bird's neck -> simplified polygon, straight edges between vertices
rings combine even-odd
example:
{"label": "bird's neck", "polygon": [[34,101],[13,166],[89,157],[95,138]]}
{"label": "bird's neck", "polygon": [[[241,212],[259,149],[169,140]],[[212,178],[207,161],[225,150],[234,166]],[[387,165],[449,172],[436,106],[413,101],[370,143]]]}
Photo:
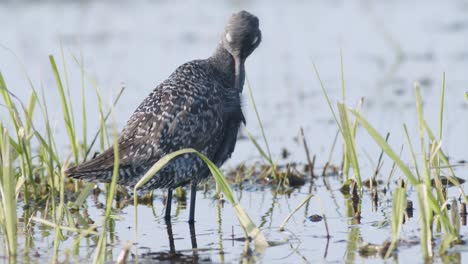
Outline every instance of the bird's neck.
{"label": "bird's neck", "polygon": [[[228,80],[229,86],[234,87],[235,85],[235,61],[233,57],[224,47],[220,42],[215,52],[209,59],[212,63],[216,69],[216,70],[220,72],[224,78],[222,79]],[[244,63],[243,60],[240,64],[239,75],[240,75],[239,82],[240,80],[239,87],[241,93],[244,84],[245,78],[245,72]]]}

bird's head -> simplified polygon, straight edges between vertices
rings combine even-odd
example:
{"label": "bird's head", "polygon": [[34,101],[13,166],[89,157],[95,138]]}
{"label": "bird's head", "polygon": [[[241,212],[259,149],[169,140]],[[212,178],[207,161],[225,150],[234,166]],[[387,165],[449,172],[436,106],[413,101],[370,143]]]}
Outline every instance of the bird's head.
{"label": "bird's head", "polygon": [[225,28],[223,39],[223,44],[225,48],[235,59],[244,60],[256,49],[261,41],[262,36],[259,27],[259,21],[257,17],[253,15],[246,11],[240,11],[240,12],[233,14]]}
{"label": "bird's head", "polygon": [[242,90],[244,79],[244,63],[246,58],[257,48],[261,41],[262,35],[259,26],[259,19],[255,16],[246,11],[240,11],[240,12],[233,14],[229,20],[225,28],[224,34],[222,38],[222,43],[224,47],[233,57],[235,65],[235,88],[240,91]]}

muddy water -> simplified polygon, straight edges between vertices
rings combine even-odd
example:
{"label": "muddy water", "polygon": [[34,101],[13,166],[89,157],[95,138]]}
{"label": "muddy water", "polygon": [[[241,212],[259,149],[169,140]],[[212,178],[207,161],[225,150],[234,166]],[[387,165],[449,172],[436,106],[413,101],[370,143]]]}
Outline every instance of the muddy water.
{"label": "muddy water", "polygon": [[[464,122],[468,111],[463,97],[468,81],[468,3],[464,1],[441,2],[437,1],[389,1],[382,3],[367,1],[329,1],[323,2],[291,1],[287,4],[267,1],[210,1],[202,5],[196,1],[113,2],[101,1],[61,2],[57,1],[17,2],[3,1],[0,5],[0,44],[14,52],[17,57],[5,49],[0,49],[0,68],[10,88],[22,98],[28,98],[28,85],[18,62],[22,62],[35,84],[43,84],[54,120],[61,120],[59,101],[47,57],[50,53],[60,57],[59,40],[61,39],[67,62],[72,98],[80,98],[80,70],[72,58],[82,53],[86,69],[102,90],[108,103],[123,84],[127,89],[117,108],[117,125],[121,127],[138,103],[179,65],[190,59],[207,57],[214,50],[227,17],[235,10],[246,9],[260,17],[263,43],[247,62],[247,72],[274,156],[282,163],[289,161],[305,161],[304,149],[296,140],[299,128],[303,126],[312,153],[317,155],[317,164],[326,163],[337,130],[312,67],[314,62],[333,102],[341,100],[340,49],[343,53],[346,99],[349,105],[356,105],[359,98],[366,97],[362,112],[381,133],[390,132],[390,143],[398,150],[405,141],[402,126],[405,122],[416,143],[417,128],[413,88],[413,81],[421,82],[427,120],[433,129],[437,129],[442,73],[447,73],[443,148],[454,161],[466,158],[468,122]],[[316,195],[306,208],[300,210],[290,221],[287,232],[279,233],[276,229],[286,216],[309,192],[309,185],[293,191],[290,195],[274,195],[272,188],[245,188],[236,192],[246,210],[274,242],[287,242],[269,249],[256,257],[263,262],[292,263],[307,261],[341,262],[345,260],[363,261],[355,247],[363,242],[380,243],[391,236],[389,227],[377,225],[390,214],[390,193],[381,196],[377,208],[373,207],[369,193],[362,203],[362,218],[360,224],[349,218],[347,200],[338,190],[341,184],[340,178],[330,178],[328,189],[322,179],[315,180],[312,190]],[[182,206],[172,221],[172,240],[182,259],[190,261],[194,258],[215,262],[239,262],[243,257],[244,243],[233,239],[243,236],[229,203],[221,207],[211,193],[203,194],[200,190],[195,228],[199,256],[193,256],[189,225],[185,222],[189,212]],[[154,209],[140,205],[139,240],[138,253],[160,258],[164,255],[150,253],[171,251],[168,229],[161,217],[163,209],[162,193],[157,191]],[[110,248],[115,259],[126,240],[134,242],[134,215],[132,206],[120,212],[122,219],[116,222],[115,241]],[[28,255],[32,262],[50,259],[54,232],[35,227],[33,249]],[[358,152],[365,175],[370,175],[380,151],[362,129],[358,134]],[[244,161],[261,159],[252,144],[242,139],[226,168]],[[400,246],[396,259],[403,262],[422,260],[420,246]],[[244,102],[248,129],[260,139],[260,133],[250,99],[246,96]],[[418,240],[418,209],[402,230],[406,241]],[[332,237],[327,243],[323,222],[312,223],[305,216],[321,213],[321,203],[328,218]],[[90,240],[81,243],[77,259],[90,259],[95,241]],[[88,113],[98,113],[92,86],[87,82]],[[90,216],[98,222],[102,211],[89,199]],[[63,258],[72,247],[74,238],[70,236],[62,246]],[[88,117],[90,133],[98,128],[98,120],[92,114]],[[463,248],[456,248],[454,257],[463,260],[468,257]],[[386,180],[391,162],[386,158],[381,177]],[[292,153],[286,160],[279,157],[283,147]],[[66,138],[65,130],[57,129],[57,138]],[[339,150],[331,159],[336,163],[340,162]],[[458,176],[465,177],[468,171],[459,168]],[[410,161],[408,151],[403,151],[403,160]],[[369,258],[365,262],[381,262],[380,258]],[[453,190],[448,196],[458,197]],[[36,250],[41,258],[34,257]]]}

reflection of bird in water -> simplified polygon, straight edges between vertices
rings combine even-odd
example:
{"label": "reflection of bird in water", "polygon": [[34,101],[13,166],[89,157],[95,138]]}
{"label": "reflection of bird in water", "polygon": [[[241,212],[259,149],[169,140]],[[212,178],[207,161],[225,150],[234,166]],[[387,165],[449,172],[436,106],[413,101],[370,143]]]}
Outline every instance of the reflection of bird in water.
{"label": "reflection of bird in water", "polygon": [[[186,148],[193,148],[204,154],[220,167],[231,155],[234,149],[240,124],[245,121],[241,106],[240,94],[243,88],[245,77],[244,61],[254,51],[261,41],[261,33],[257,17],[245,11],[232,14],[220,42],[214,54],[207,59],[191,61],[182,65],[166,80],[155,88],[136,110],[124,128],[118,140],[120,160],[118,183],[132,189],[153,164],[169,153]],[[168,189],[168,201],[166,207],[166,219],[170,219],[172,189],[191,183],[191,200],[189,221],[194,222],[194,211],[197,183],[209,176],[209,170],[202,160],[194,154],[186,154],[174,159],[141,188],[142,193],[158,188]],[[66,170],[67,175],[73,178],[99,182],[111,182],[114,160],[114,148],[110,148],[93,159]]]}

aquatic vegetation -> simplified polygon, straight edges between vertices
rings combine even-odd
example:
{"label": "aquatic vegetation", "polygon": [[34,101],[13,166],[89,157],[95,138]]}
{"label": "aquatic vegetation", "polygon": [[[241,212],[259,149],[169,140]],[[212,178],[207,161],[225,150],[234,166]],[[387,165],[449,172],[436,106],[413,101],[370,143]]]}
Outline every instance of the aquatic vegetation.
{"label": "aquatic vegetation", "polygon": [[[422,109],[422,101],[418,84],[415,84],[416,106],[418,112],[419,130],[423,171],[422,178],[414,174],[411,170],[399,157],[396,153],[385,140],[364,118],[360,113],[354,110],[350,110],[352,114],[356,117],[358,121],[367,131],[382,149],[396,164],[406,177],[409,183],[417,189],[420,208],[422,210],[421,217],[422,222],[421,231],[421,246],[425,257],[429,258],[433,256],[433,247],[432,243],[433,235],[433,225],[440,222],[445,235],[443,243],[439,250],[442,255],[447,250],[447,246],[459,242],[459,234],[456,229],[452,226],[447,208],[447,202],[444,193],[444,187],[441,183],[440,178],[440,161],[444,162],[448,168],[449,173],[446,178],[456,186],[457,186],[464,200],[466,200],[466,196],[453,172],[447,158],[444,154],[440,146],[440,141],[436,139],[425,121]],[[397,197],[393,200],[398,202],[392,206],[400,210],[394,210],[393,221],[399,221],[402,208],[402,199]],[[412,148],[410,148],[412,156],[414,160],[414,167],[419,168]],[[436,183],[435,188],[436,196],[434,196],[431,179],[434,179]],[[426,145],[425,141],[428,137],[430,141],[430,149],[426,150]],[[397,223],[392,225],[394,230],[399,230]],[[394,231],[394,237],[397,237],[397,231]],[[442,113],[443,104],[442,102],[440,112]]]}
{"label": "aquatic vegetation", "polygon": [[[341,70],[343,103],[338,103],[339,120],[337,117],[329,97],[317,69],[314,64],[315,72],[325,98],[341,134],[344,142],[343,167],[344,185],[341,190],[349,192],[347,185],[351,184],[352,199],[358,203],[357,210],[353,209],[354,215],[359,221],[360,215],[360,207],[359,202],[362,195],[362,183],[359,168],[359,162],[356,151],[356,134],[357,122],[362,126],[406,177],[409,183],[417,190],[419,205],[421,212],[421,229],[420,242],[424,257],[428,259],[434,256],[433,250],[434,226],[441,226],[445,236],[439,248],[439,252],[442,256],[450,246],[460,242],[460,231],[451,224],[448,210],[446,192],[447,184],[442,184],[442,164],[447,168],[446,179],[458,188],[461,196],[465,202],[467,198],[462,187],[441,147],[445,93],[445,72],[442,79],[442,86],[440,99],[439,120],[439,131],[437,139],[424,118],[421,94],[419,84],[415,83],[415,91],[417,115],[421,153],[421,163],[418,162],[405,123],[403,126],[414,167],[414,171],[402,161],[396,151],[387,143],[388,137],[384,138],[361,114],[362,99],[354,111],[345,104],[345,93],[343,73],[343,62],[341,57]],[[385,251],[381,254],[387,258],[398,245],[399,234],[402,226],[406,197],[406,186],[401,185],[394,190],[391,221],[392,233],[392,239],[390,244],[384,247]],[[350,164],[353,168],[354,174],[353,180],[349,180],[348,173]],[[348,111],[355,117],[354,125],[349,121]],[[423,169],[421,174],[419,169],[421,165]],[[374,182],[373,178],[365,181]],[[357,188],[360,192],[355,192]]]}

